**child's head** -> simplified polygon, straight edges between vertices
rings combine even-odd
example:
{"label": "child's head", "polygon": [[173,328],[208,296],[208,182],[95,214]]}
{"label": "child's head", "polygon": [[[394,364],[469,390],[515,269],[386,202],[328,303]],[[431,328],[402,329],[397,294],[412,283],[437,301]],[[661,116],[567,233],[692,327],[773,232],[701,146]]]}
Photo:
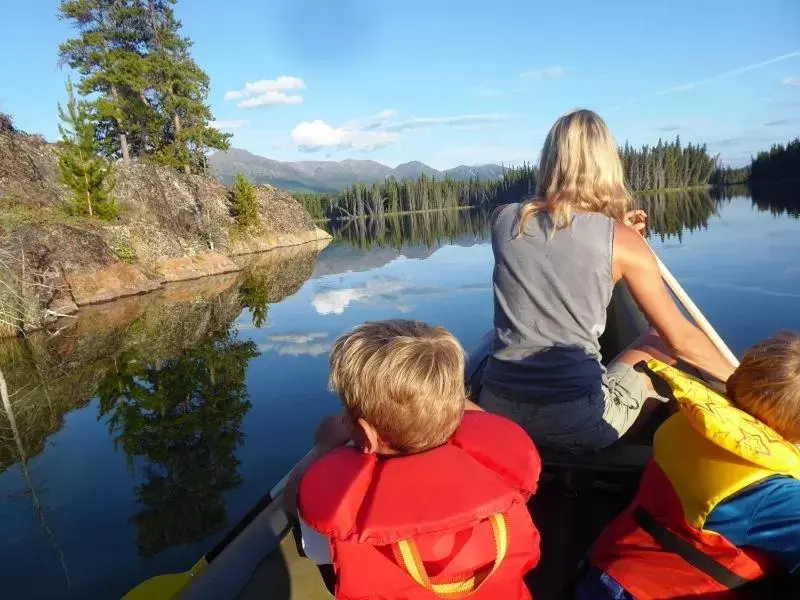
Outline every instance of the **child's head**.
{"label": "child's head", "polygon": [[461,421],[465,407],[464,369],[465,365],[464,351],[454,336],[444,329],[408,319],[366,323],[338,339],[333,348],[330,360],[330,386],[340,397],[353,423],[358,425],[365,438],[362,445],[369,451],[407,453],[421,452],[443,444],[453,433]]}
{"label": "child's head", "polygon": [[760,342],[747,350],[740,365],[727,382],[727,395],[737,407],[762,421],[789,441],[796,444],[800,442],[800,333],[788,332],[781,332]]}

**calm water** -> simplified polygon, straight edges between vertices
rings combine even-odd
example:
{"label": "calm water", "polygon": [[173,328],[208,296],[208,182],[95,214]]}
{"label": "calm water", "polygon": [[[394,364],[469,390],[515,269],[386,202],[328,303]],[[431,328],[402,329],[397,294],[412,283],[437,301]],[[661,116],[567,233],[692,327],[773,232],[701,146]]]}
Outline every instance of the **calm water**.
{"label": "calm water", "polygon": [[[51,339],[43,335],[21,342],[0,344],[0,362],[12,394],[12,422],[0,407],[0,578],[6,598],[77,599],[116,598],[143,579],[162,572],[186,569],[204,552],[307,451],[317,419],[338,409],[337,402],[325,389],[327,352],[337,335],[365,320],[410,316],[449,327],[469,349],[491,324],[491,254],[482,213],[430,213],[360,226],[354,223],[338,228],[336,241],[319,253],[307,248],[263,255],[243,273],[173,286],[162,292],[82,311],[78,323]],[[644,199],[654,231],[650,242],[736,353],[779,328],[800,328],[800,203],[793,191],[712,199],[707,193]]]}

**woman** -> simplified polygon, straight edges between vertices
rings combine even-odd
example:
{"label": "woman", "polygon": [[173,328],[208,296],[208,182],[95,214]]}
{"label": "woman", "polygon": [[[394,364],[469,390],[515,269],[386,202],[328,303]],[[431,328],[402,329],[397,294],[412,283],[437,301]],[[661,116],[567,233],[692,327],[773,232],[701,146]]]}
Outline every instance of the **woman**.
{"label": "woman", "polygon": [[[662,280],[655,257],[643,237],[646,215],[643,211],[629,211],[630,200],[616,144],[604,121],[592,111],[578,110],[561,117],[550,130],[541,153],[536,199],[499,208],[492,218],[492,243],[495,260],[493,276],[495,343],[484,374],[480,403],[486,410],[510,417],[525,428],[537,444],[557,449],[578,452],[595,451],[611,444],[643,422],[660,401],[648,377],[632,368],[636,363],[654,357],[673,363],[667,352],[725,381],[734,369],[700,330],[683,317]],[[614,284],[624,279],[636,303],[656,330],[624,351],[605,369],[601,363],[599,336],[603,333]]]}

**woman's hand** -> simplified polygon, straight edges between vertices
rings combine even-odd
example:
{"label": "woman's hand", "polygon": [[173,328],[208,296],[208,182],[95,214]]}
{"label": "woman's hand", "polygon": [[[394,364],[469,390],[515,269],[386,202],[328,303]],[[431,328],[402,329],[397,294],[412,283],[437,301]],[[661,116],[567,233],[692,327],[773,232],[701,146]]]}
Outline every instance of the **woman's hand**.
{"label": "woman's hand", "polygon": [[314,437],[315,445],[327,449],[332,449],[347,444],[352,438],[352,431],[349,418],[344,412],[343,414],[329,416],[322,420],[316,429]]}
{"label": "woman's hand", "polygon": [[643,210],[637,209],[635,210],[631,210],[626,213],[623,219],[623,223],[644,237],[647,225],[647,213]]}

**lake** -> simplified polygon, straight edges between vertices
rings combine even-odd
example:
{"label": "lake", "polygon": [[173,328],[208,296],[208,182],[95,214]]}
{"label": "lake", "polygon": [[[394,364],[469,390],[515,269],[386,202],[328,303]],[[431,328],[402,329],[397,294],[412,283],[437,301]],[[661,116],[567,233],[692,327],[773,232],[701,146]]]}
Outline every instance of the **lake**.
{"label": "lake", "polygon": [[[484,211],[398,215],[380,223],[334,223],[335,241],[323,249],[300,247],[257,256],[243,273],[176,284],[153,294],[80,310],[78,320],[55,335],[36,334],[27,341],[0,342],[0,363],[11,393],[11,415],[0,408],[0,564],[4,597],[19,599],[115,599],[141,581],[156,574],[187,569],[308,450],[317,420],[338,410],[338,401],[326,391],[327,353],[338,335],[363,321],[396,317],[415,318],[449,327],[469,350],[490,326],[492,257]],[[796,190],[728,191],[717,193],[698,192],[642,198],[641,203],[651,216],[651,244],[736,353],[780,328],[800,329],[800,200]]]}

